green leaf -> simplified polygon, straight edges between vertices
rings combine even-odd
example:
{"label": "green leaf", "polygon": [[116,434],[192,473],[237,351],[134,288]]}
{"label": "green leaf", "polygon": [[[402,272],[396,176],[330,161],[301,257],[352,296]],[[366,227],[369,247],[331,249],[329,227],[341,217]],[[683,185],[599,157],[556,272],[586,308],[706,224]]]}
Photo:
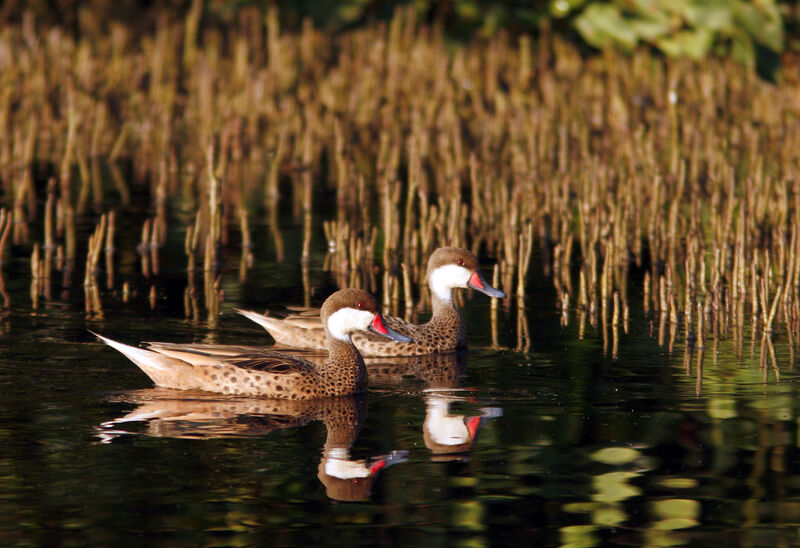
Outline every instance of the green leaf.
{"label": "green leaf", "polygon": [[688,19],[688,14],[691,9],[692,0],[659,0],[658,3],[660,9],[667,13],[677,15],[684,19]]}
{"label": "green leaf", "polygon": [[566,17],[579,8],[587,1],[585,0],[552,0],[549,4],[549,11],[552,16],[558,18]]}
{"label": "green leaf", "polygon": [[731,54],[732,58],[748,67],[754,67],[756,58],[755,47],[754,43],[750,35],[740,28],[732,35]]}
{"label": "green leaf", "polygon": [[685,56],[697,60],[705,56],[711,45],[713,36],[710,30],[704,29],[699,29],[691,31],[682,31],[674,34],[674,35],[656,40],[655,45],[667,55],[671,57],[681,57]]}
{"label": "green leaf", "polygon": [[[663,0],[622,0],[621,7],[631,12],[650,20],[668,22],[671,18],[669,9],[663,5]],[[669,2],[670,5],[675,2]],[[677,3],[679,0],[675,0]]]}
{"label": "green leaf", "polygon": [[705,2],[698,2],[687,5],[684,14],[688,23],[692,26],[712,31],[716,31],[724,29],[730,29],[733,24],[733,12],[731,2],[727,0],[713,0]]}
{"label": "green leaf", "polygon": [[642,39],[648,42],[653,42],[659,38],[670,33],[672,30],[673,26],[668,19],[658,21],[653,19],[643,18],[631,21],[631,25],[638,36]]}
{"label": "green leaf", "polygon": [[621,15],[619,8],[609,4],[590,4],[575,20],[575,26],[583,38],[591,45],[601,49],[616,44],[629,51],[635,47],[638,41],[637,33],[631,23]]}
{"label": "green leaf", "polygon": [[784,43],[784,35],[782,18],[773,0],[762,0],[752,3],[739,0],[734,6],[733,13],[737,24],[745,29],[755,41],[773,51],[778,52],[782,51]]}
{"label": "green leaf", "polygon": [[459,2],[456,2],[454,6],[456,12],[459,17],[466,20],[475,20],[479,19],[481,15],[481,11],[477,3],[472,0],[463,0]]}

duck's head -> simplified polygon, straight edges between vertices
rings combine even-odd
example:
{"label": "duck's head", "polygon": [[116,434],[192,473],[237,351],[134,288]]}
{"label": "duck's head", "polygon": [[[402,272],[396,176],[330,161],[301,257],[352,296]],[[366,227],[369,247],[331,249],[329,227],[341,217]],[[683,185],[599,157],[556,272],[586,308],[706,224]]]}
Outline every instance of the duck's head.
{"label": "duck's head", "polygon": [[348,342],[353,331],[360,330],[370,331],[399,342],[414,342],[410,338],[389,328],[385,323],[375,299],[370,293],[359,289],[342,289],[329,296],[323,304],[321,310],[321,320],[331,337]]}
{"label": "duck's head", "polygon": [[502,298],[507,297],[504,292],[493,287],[484,279],[480,272],[477,257],[467,249],[450,247],[444,247],[436,250],[430,257],[428,263],[427,277],[430,288],[441,300],[451,301],[452,289],[457,288],[472,288],[491,297]]}

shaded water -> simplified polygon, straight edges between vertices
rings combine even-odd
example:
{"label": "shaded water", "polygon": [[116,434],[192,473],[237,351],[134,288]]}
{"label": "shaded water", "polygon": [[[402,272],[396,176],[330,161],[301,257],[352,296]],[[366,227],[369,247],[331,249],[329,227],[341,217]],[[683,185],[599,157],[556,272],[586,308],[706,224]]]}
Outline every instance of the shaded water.
{"label": "shaded water", "polygon": [[[218,328],[185,317],[183,294],[186,282],[180,234],[171,234],[159,275],[144,281],[135,254],[118,255],[117,290],[102,292],[103,317],[85,318],[81,284],[55,288],[53,299],[32,312],[27,295],[27,263],[21,251],[5,268],[12,307],[2,312],[0,353],[0,541],[5,545],[103,546],[111,544],[161,546],[269,545],[506,545],[535,542],[542,545],[791,545],[800,542],[800,468],[797,464],[797,380],[789,344],[776,333],[774,350],[778,370],[760,367],[761,343],[746,343],[738,357],[731,340],[720,341],[716,354],[710,340],[701,358],[678,342],[671,352],[658,345],[655,322],[634,305],[629,334],[622,334],[616,359],[605,349],[601,329],[588,326],[581,340],[577,318],[562,328],[551,283],[543,277],[532,282],[524,312],[531,334],[531,352],[516,352],[518,316],[515,302],[498,309],[498,349],[490,349],[489,300],[475,293],[464,300],[471,351],[456,360],[417,364],[420,378],[399,377],[376,365],[367,396],[301,405],[158,390],[126,358],[94,341],[87,328],[130,343],[147,340],[242,344],[267,343],[268,336],[232,309],[303,304],[297,223],[284,218],[287,258],[276,264],[265,226],[254,227],[255,263],[244,282],[237,281],[237,256],[227,257],[221,278],[225,296]],[[334,288],[330,277],[322,268],[325,246],[319,237],[308,271],[314,305]],[[135,240],[138,212],[127,212],[120,238]],[[118,286],[125,279],[134,291],[125,304]],[[449,435],[465,442],[457,447],[440,442]],[[147,299],[150,283],[157,287],[154,305]],[[336,480],[330,472],[349,472],[350,480]]]}

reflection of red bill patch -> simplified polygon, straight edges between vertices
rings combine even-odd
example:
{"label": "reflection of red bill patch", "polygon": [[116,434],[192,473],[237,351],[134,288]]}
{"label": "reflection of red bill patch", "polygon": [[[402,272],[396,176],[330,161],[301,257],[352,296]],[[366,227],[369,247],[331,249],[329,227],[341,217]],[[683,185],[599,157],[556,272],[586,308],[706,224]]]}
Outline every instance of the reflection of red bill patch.
{"label": "reflection of red bill patch", "polygon": [[477,431],[480,425],[481,420],[481,416],[476,416],[468,419],[467,424],[468,429],[471,441],[475,438]]}
{"label": "reflection of red bill patch", "polygon": [[478,289],[484,289],[484,285],[478,272],[477,271],[472,273],[472,275],[470,279],[470,284],[474,287]]}
{"label": "reflection of red bill patch", "polygon": [[382,318],[380,314],[376,314],[373,320],[371,325],[374,330],[379,333],[384,335],[388,335],[388,330],[384,323]]}
{"label": "reflection of red bill patch", "polygon": [[372,474],[374,474],[386,466],[386,461],[383,459],[381,459],[372,464],[369,469]]}

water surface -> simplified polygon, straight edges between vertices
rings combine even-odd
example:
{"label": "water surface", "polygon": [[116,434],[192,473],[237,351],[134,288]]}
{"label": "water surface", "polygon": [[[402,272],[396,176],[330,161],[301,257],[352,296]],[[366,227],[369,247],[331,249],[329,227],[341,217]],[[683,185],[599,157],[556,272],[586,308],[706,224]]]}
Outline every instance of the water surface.
{"label": "water surface", "polygon": [[[599,326],[585,325],[583,338],[574,311],[567,326],[561,325],[554,291],[536,263],[523,313],[530,335],[529,351],[516,351],[520,324],[516,300],[498,308],[497,347],[492,347],[489,300],[480,294],[466,295],[464,310],[472,350],[451,362],[427,364],[428,379],[376,374],[366,397],[304,407],[159,390],[124,357],[95,341],[87,328],[132,344],[145,339],[246,345],[270,342],[265,332],[233,312],[235,306],[256,309],[304,304],[300,259],[289,244],[284,262],[277,263],[264,225],[255,227],[254,266],[240,282],[235,254],[225,258],[222,279],[225,294],[217,327],[185,315],[186,272],[179,233],[170,238],[158,276],[142,277],[136,254],[120,253],[115,290],[102,290],[103,314],[86,317],[81,283],[55,284],[54,298],[31,310],[26,259],[20,249],[4,267],[12,306],[2,312],[0,358],[0,541],[5,545],[93,546],[124,545],[173,546],[439,545],[480,546],[535,544],[550,546],[642,545],[768,546],[797,544],[800,518],[800,468],[797,464],[797,378],[791,347],[779,332],[773,337],[775,361],[762,368],[762,343],[746,341],[740,355],[730,338],[708,343],[701,357],[678,337],[671,351],[657,342],[658,318],[643,314],[634,288],[629,333],[620,332],[616,357]],[[335,288],[330,274],[323,269],[325,244],[316,240],[309,270],[312,304],[318,304]],[[287,243],[297,239],[297,224],[286,221]],[[338,481],[327,472],[344,469],[355,477]],[[127,280],[133,292],[125,303],[119,286]],[[155,286],[156,300],[149,302],[150,286]]]}

